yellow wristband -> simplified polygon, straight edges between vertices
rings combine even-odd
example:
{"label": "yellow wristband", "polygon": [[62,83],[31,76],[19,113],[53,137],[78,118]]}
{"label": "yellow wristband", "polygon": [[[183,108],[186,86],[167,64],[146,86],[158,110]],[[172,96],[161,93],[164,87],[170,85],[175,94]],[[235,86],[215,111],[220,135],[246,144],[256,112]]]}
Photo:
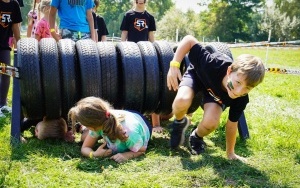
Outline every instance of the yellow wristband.
{"label": "yellow wristband", "polygon": [[170,67],[175,67],[180,68],[180,63],[178,62],[173,60],[173,61],[170,62]]}
{"label": "yellow wristband", "polygon": [[50,33],[55,32],[55,30],[56,29],[52,28],[50,29]]}
{"label": "yellow wristband", "polygon": [[93,152],[92,150],[89,154],[89,158],[94,158]]}

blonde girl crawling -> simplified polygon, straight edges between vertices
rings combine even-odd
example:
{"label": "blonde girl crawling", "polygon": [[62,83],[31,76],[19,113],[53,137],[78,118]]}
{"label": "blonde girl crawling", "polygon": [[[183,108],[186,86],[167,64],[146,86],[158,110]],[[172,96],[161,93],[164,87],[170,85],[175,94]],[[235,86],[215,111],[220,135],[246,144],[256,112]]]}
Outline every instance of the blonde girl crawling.
{"label": "blonde girl crawling", "polygon": [[[89,132],[84,141],[81,150],[82,155],[90,158],[99,157],[107,157],[119,163],[124,162],[130,159],[138,157],[145,153],[152,133],[152,126],[144,119],[142,115],[137,112],[122,110],[114,110],[109,103],[100,98],[94,97],[86,97],[88,98],[81,99],[75,106],[71,108],[68,114],[69,120],[72,122],[73,130],[76,123],[84,126],[88,128]],[[104,139],[104,143],[97,149],[93,150],[94,146],[101,137]]]}

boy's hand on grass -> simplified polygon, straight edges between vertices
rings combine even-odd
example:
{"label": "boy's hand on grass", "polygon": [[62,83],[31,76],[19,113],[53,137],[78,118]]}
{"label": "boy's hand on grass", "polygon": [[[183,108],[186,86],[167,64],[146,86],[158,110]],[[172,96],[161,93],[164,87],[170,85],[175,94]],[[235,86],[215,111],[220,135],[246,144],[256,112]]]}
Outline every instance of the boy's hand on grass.
{"label": "boy's hand on grass", "polygon": [[153,128],[153,132],[160,133],[162,133],[164,129],[162,128],[164,127],[158,126],[154,126]]}
{"label": "boy's hand on grass", "polygon": [[227,155],[229,156],[227,156],[229,160],[238,160],[244,163],[248,162],[247,161],[247,159],[238,155],[237,155],[234,153],[230,154]]}
{"label": "boy's hand on grass", "polygon": [[105,142],[101,145],[100,145],[98,149],[94,152],[94,156],[97,157],[106,157],[111,155],[112,154],[112,150],[110,149],[104,149],[105,145],[106,147],[106,142]]}
{"label": "boy's hand on grass", "polygon": [[65,141],[70,142],[74,142],[75,140],[75,135],[74,135],[72,130],[68,131],[65,135]]}

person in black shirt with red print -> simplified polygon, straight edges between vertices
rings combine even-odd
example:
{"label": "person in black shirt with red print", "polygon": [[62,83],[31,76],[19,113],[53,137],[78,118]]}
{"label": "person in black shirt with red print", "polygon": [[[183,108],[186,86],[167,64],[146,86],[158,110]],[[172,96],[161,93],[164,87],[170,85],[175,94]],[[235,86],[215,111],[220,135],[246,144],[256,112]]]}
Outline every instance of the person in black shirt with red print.
{"label": "person in black shirt with red print", "polygon": [[[13,36],[17,42],[20,38],[20,30],[19,23],[23,21],[22,20],[20,8],[19,3],[15,0],[0,0],[0,18],[1,16],[0,23],[0,62],[6,64],[6,65],[10,65],[11,60],[10,53],[11,49],[9,45],[9,39],[11,35],[11,31],[13,32]],[[11,111],[11,108],[7,106],[7,98],[10,82],[10,77],[6,75],[1,75],[0,73],[0,117],[4,117],[6,116],[2,113],[5,111]]]}
{"label": "person in black shirt with red print", "polygon": [[154,31],[156,31],[155,19],[154,18],[150,13],[145,10],[145,6],[146,0],[136,0],[134,9],[128,11],[124,16],[120,29],[122,31],[121,36],[121,40],[124,41],[131,41],[135,42],[144,41],[148,41],[153,42],[154,40]]}
{"label": "person in black shirt with red print", "polygon": [[[239,55],[233,63],[231,58],[221,53],[215,53],[211,54],[192,36],[186,36],[180,43],[170,64],[170,68],[167,77],[167,84],[169,89],[178,90],[172,106],[175,117],[172,127],[170,144],[171,148],[176,148],[184,142],[185,131],[188,126],[188,121],[185,115],[190,106],[195,95],[201,91],[201,106],[204,111],[203,118],[200,122],[195,130],[191,134],[189,138],[190,149],[192,154],[199,154],[205,151],[206,144],[203,140],[203,137],[211,133],[219,126],[221,114],[226,107],[230,107],[228,120],[226,124],[226,151],[228,159],[245,161],[245,158],[236,155],[234,150],[236,141],[236,136],[238,121],[249,100],[248,93],[255,87],[262,82],[265,74],[265,69],[261,59],[252,55],[247,54]],[[182,60],[187,52],[191,63],[182,79],[179,67]],[[182,81],[178,87],[178,79]]]}

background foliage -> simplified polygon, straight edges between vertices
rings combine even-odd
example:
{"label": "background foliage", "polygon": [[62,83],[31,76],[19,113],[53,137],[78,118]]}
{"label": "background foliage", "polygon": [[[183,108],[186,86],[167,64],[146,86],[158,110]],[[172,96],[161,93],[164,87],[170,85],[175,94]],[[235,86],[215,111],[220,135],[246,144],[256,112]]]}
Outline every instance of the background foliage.
{"label": "background foliage", "polygon": [[[274,0],[272,5],[267,5],[266,0],[199,0],[198,6],[205,7],[204,11],[197,13],[190,11],[186,12],[176,9],[172,0],[147,0],[147,10],[154,15],[157,23],[157,31],[156,38],[161,39],[176,40],[176,30],[178,30],[178,37],[179,41],[184,35],[191,34],[200,39],[207,41],[214,41],[219,40],[224,42],[247,41],[253,42],[256,41],[267,41],[269,30],[273,31],[271,41],[283,41],[300,39],[300,0]],[[121,37],[120,25],[125,12],[132,8],[133,4],[132,0],[100,0],[100,6],[97,13],[103,16],[107,24],[110,36]],[[32,0],[24,0],[25,7],[21,8],[24,20],[23,23],[25,29],[27,22],[27,14],[32,6]]]}

